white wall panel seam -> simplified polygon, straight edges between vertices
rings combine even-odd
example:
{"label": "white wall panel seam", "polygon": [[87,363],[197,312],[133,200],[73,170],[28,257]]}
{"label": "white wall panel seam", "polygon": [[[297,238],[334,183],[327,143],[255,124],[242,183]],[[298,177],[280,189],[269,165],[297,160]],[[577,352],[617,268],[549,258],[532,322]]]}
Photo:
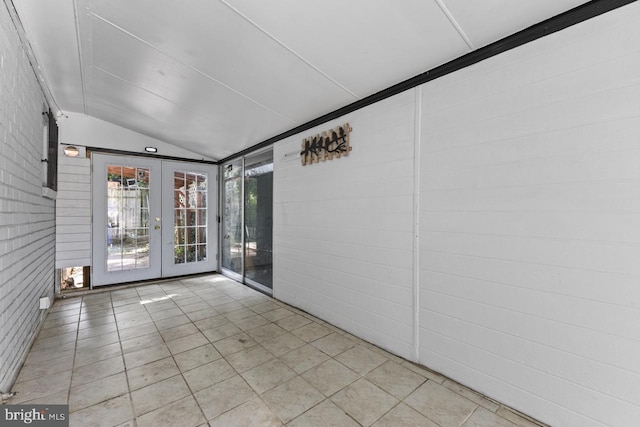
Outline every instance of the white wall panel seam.
{"label": "white wall panel seam", "polygon": [[[415,359],[420,361],[420,339],[419,335],[420,319],[420,217],[420,201],[421,193],[420,189],[421,175],[421,146],[422,124],[422,86],[417,86],[414,91],[415,96],[414,115],[414,185],[413,183],[414,202],[413,255],[413,334]],[[470,44],[465,37],[465,43]],[[442,7],[444,6],[438,3]]]}

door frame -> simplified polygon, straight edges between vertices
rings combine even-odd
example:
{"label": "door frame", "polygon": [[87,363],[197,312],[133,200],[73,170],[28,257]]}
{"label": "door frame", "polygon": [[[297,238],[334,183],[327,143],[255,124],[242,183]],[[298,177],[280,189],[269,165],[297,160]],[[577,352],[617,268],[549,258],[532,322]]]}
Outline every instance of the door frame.
{"label": "door frame", "polygon": [[[246,256],[246,239],[245,216],[245,171],[246,159],[271,151],[273,161],[274,145],[254,151],[227,161],[219,166],[219,201],[218,208],[220,213],[219,230],[219,270],[224,275],[268,295],[273,295],[274,290],[255,281],[246,277],[246,268],[245,264]],[[242,249],[241,264],[241,274],[223,267],[223,263],[222,259],[223,255],[223,226],[224,220],[223,216],[224,200],[224,188],[225,184],[224,173],[224,169],[227,165],[241,161],[242,169],[240,177],[242,183],[241,188],[241,214],[242,234],[241,245]],[[274,207],[272,204],[272,211]]]}
{"label": "door frame", "polygon": [[[169,160],[139,156],[108,154],[95,152],[91,154],[91,176],[92,240],[91,249],[91,288],[107,285],[126,283],[135,281],[159,279],[199,273],[217,272],[220,243],[218,239],[219,228],[216,220],[219,208],[218,193],[218,166],[211,164],[198,162]],[[128,270],[108,272],[106,266],[107,223],[104,213],[106,209],[106,197],[98,197],[104,194],[107,177],[107,164],[149,169],[149,189],[150,193],[149,218],[149,243],[150,249],[149,268],[136,270]],[[185,263],[186,268],[175,267],[173,263],[174,197],[173,173],[177,170],[208,174],[207,193],[207,261],[193,265]]]}

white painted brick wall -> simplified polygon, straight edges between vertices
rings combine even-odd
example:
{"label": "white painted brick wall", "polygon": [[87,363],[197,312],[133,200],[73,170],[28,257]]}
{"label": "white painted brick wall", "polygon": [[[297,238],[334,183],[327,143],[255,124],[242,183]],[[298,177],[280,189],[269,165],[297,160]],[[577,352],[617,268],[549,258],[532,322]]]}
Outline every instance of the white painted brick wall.
{"label": "white painted brick wall", "polygon": [[[632,426],[640,417],[640,128],[640,4],[635,3],[495,57],[276,144],[274,158],[274,295],[395,353],[413,360],[415,344],[421,363],[553,426]],[[348,121],[353,126],[353,153],[347,158],[303,167],[285,154],[299,151],[301,138]],[[419,271],[413,269],[412,226],[419,219]],[[412,340],[412,304],[419,304],[418,343]],[[414,129],[421,129],[419,170],[414,169]],[[411,204],[415,188],[419,188],[419,215],[415,219]],[[414,301],[411,277],[418,272],[419,300]],[[419,115],[414,97],[421,96]],[[414,185],[414,171],[421,180]]]}
{"label": "white painted brick wall", "polygon": [[[407,357],[413,357],[413,279],[412,250],[413,246],[414,120],[413,113],[415,98],[413,91],[377,104],[278,143],[274,151],[274,294],[277,298],[302,308],[369,341]],[[301,152],[301,139],[333,128],[348,121],[353,129],[350,139],[353,150],[348,157],[302,166],[298,157],[284,154]]]}
{"label": "white painted brick wall", "polygon": [[22,361],[42,317],[42,313],[39,309],[39,297],[44,296],[53,297],[54,287],[55,218],[53,201],[42,197],[41,168],[43,128],[42,121],[43,95],[6,9],[3,5],[0,9],[0,391],[8,391],[16,377]]}
{"label": "white painted brick wall", "polygon": [[427,84],[423,89],[420,243],[420,361],[465,384],[554,426],[637,426],[640,413],[640,153],[640,5],[635,3]]}

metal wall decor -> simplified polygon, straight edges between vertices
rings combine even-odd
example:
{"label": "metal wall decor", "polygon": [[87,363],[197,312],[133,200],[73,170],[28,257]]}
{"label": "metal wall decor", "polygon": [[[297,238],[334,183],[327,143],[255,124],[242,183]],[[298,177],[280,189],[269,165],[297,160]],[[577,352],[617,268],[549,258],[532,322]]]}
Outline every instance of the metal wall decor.
{"label": "metal wall decor", "polygon": [[347,156],[352,148],[349,144],[349,135],[352,130],[347,122],[343,125],[310,137],[304,138],[301,145],[302,149],[300,154],[302,166],[309,164],[321,162],[319,161],[331,160],[335,157]]}

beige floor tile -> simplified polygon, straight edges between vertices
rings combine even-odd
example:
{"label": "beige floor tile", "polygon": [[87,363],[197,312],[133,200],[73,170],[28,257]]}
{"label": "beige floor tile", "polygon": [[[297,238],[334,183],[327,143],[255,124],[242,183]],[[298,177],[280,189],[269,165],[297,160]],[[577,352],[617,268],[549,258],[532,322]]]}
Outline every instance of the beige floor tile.
{"label": "beige floor tile", "polygon": [[120,425],[128,421],[133,419],[132,407],[129,395],[128,394],[112,399],[106,401],[70,414],[69,427],[92,427],[115,426]]}
{"label": "beige floor tile", "polygon": [[183,325],[172,328],[167,329],[160,331],[161,336],[165,341],[169,341],[173,340],[190,335],[200,332],[198,328],[192,323],[188,323]]}
{"label": "beige floor tile", "polygon": [[231,300],[224,300],[228,302],[226,302],[221,304],[221,299],[213,303],[214,307],[222,314],[228,313],[245,308],[246,307],[236,301],[232,298]]}
{"label": "beige floor tile", "polygon": [[90,364],[122,354],[120,343],[114,343],[102,347],[96,348],[77,351],[75,355],[75,360],[74,367],[76,368]]}
{"label": "beige floor tile", "polygon": [[428,381],[420,387],[406,398],[404,402],[431,420],[444,427],[453,426],[460,426],[464,420],[468,418],[475,409],[477,405],[444,387],[432,381]]}
{"label": "beige floor tile", "polygon": [[166,344],[173,355],[202,346],[209,343],[208,339],[204,335],[198,331],[194,334],[175,339],[176,340],[167,341]]}
{"label": "beige floor tile", "polygon": [[73,370],[72,377],[71,388],[76,387],[84,384],[91,383],[99,379],[117,374],[124,371],[124,364],[122,355],[117,355],[117,356],[77,368]]}
{"label": "beige floor tile", "polygon": [[78,323],[70,323],[63,325],[47,329],[41,329],[38,335],[38,339],[43,339],[65,334],[77,332],[78,328]]}
{"label": "beige floor tile", "polygon": [[135,310],[128,310],[123,312],[115,313],[115,318],[118,323],[125,321],[136,320],[140,320],[145,321],[151,318],[150,317],[148,312],[143,305],[139,305]]}
{"label": "beige floor tile", "polygon": [[380,420],[373,424],[374,427],[439,427],[439,426],[413,409],[402,403],[400,403],[380,419]]}
{"label": "beige floor tile", "polygon": [[109,324],[100,325],[95,327],[83,329],[78,331],[77,338],[78,340],[82,340],[106,334],[112,332],[116,332],[118,331],[116,323],[107,323]]}
{"label": "beige floor tile", "polygon": [[73,367],[73,356],[69,357],[65,357],[50,360],[45,363],[36,363],[23,366],[19,373],[16,383],[24,382],[64,371],[71,370]]}
{"label": "beige floor tile", "polygon": [[351,369],[361,375],[365,375],[372,370],[385,363],[388,359],[362,346],[356,346],[335,357],[338,361]]}
{"label": "beige floor tile", "polygon": [[[119,329],[124,329],[145,324],[150,323],[153,321],[150,315],[146,313],[140,315],[133,318],[128,319],[118,320],[117,323]],[[81,324],[82,326],[82,321]]]}
{"label": "beige floor tile", "polygon": [[330,396],[357,380],[359,375],[333,359],[330,359],[304,372],[301,376],[326,396]]}
{"label": "beige floor tile", "polygon": [[284,329],[288,331],[293,331],[291,330],[297,329],[311,323],[312,321],[306,317],[296,314],[292,316],[287,317],[276,322],[277,325]]}
{"label": "beige floor tile", "polygon": [[176,303],[184,313],[187,314],[202,310],[212,308],[209,304],[202,300],[198,297],[194,296],[193,298]]}
{"label": "beige floor tile", "polygon": [[112,324],[116,323],[115,317],[112,315],[80,321],[78,329],[81,330],[91,328],[102,325],[108,324]]}
{"label": "beige floor tile", "polygon": [[87,309],[83,309],[80,315],[80,321],[91,320],[89,319],[98,318],[115,314],[111,306],[107,308],[99,309],[91,308]]}
{"label": "beige floor tile", "polygon": [[[166,300],[156,301],[151,303],[145,304],[146,310],[150,313],[157,313],[172,310],[178,309],[178,307],[175,302],[174,302],[169,299],[164,299]],[[167,317],[173,317],[171,315]]]}
{"label": "beige floor tile", "polygon": [[251,306],[252,310],[260,314],[280,308],[281,308],[276,302],[272,301],[268,301],[255,305]]}
{"label": "beige floor tile", "polygon": [[331,400],[357,421],[365,426],[371,425],[398,403],[398,400],[374,385],[365,379],[361,379],[332,396]]}
{"label": "beige floor tile", "polygon": [[207,423],[197,403],[192,395],[164,406],[137,418],[137,427],[195,427]]}
{"label": "beige floor tile", "polygon": [[209,425],[212,427],[258,427],[278,427],[283,425],[277,416],[257,397],[247,402],[210,421]]}
{"label": "beige floor tile", "polygon": [[310,345],[305,345],[280,356],[279,359],[282,361],[299,374],[300,374],[316,366],[329,359],[329,356],[314,347]]}
{"label": "beige floor tile", "polygon": [[273,354],[279,356],[301,347],[307,344],[302,340],[295,336],[289,333],[285,333],[285,334],[269,340],[261,342],[261,345]]}
{"label": "beige floor tile", "polygon": [[270,389],[296,376],[296,373],[279,360],[275,359],[247,371],[241,374],[244,378],[259,395]]}
{"label": "beige floor tile", "polygon": [[[68,405],[68,392],[65,391],[61,392],[56,392],[50,395],[41,397],[28,401],[20,403],[23,405],[58,405],[56,404],[64,405]],[[9,400],[8,404],[13,404],[13,402]]]}
{"label": "beige floor tile", "polygon": [[294,313],[291,311],[284,308],[279,308],[277,309],[265,312],[260,314],[267,319],[273,322],[280,320],[293,315]]}
{"label": "beige floor tile", "polygon": [[60,349],[58,348],[65,344],[69,344],[72,346],[66,348],[67,350],[72,349],[75,343],[77,336],[77,331],[73,331],[65,334],[59,335],[43,338],[39,336],[34,342],[31,349],[36,351],[49,349],[54,348]]}
{"label": "beige floor tile", "polygon": [[233,322],[234,322],[251,317],[257,314],[250,309],[240,305],[240,309],[239,309],[225,313],[223,313],[224,317]]}
{"label": "beige floor tile", "polygon": [[56,347],[42,350],[35,350],[30,352],[25,361],[26,365],[36,364],[40,364],[54,359],[71,357],[72,359],[75,352],[73,348],[71,349],[64,349],[59,347],[55,348]]}
{"label": "beige floor tile", "polygon": [[252,338],[258,342],[266,341],[277,337],[286,334],[287,332],[286,330],[270,322],[269,323],[249,330],[247,332]]}
{"label": "beige floor tile", "polygon": [[213,343],[214,347],[225,357],[242,350],[253,346],[258,344],[246,334],[241,333],[236,335],[217,341]]}
{"label": "beige floor tile", "polygon": [[194,322],[208,318],[213,317],[220,315],[220,313],[215,309],[210,307],[205,309],[193,312],[187,314],[187,316],[190,320],[190,321]]}
{"label": "beige floor tile", "polygon": [[181,309],[174,305],[173,303],[174,307],[166,310],[158,311],[149,313],[154,322],[155,322],[180,315],[184,314]]}
{"label": "beige floor tile", "polygon": [[137,417],[144,414],[178,400],[192,394],[181,374],[176,376],[163,380],[139,389],[131,393],[131,397],[134,405],[134,411]]}
{"label": "beige floor tile", "polygon": [[119,329],[119,333],[121,341],[123,341],[150,334],[158,331],[154,322],[145,324],[124,329]]}
{"label": "beige floor tile", "polygon": [[333,333],[331,334],[312,342],[311,345],[331,356],[334,357],[356,346],[356,343],[349,339],[337,333]]}
{"label": "beige floor tile", "polygon": [[154,322],[157,329],[161,331],[163,330],[190,323],[191,321],[186,315],[183,314],[176,316],[158,321]]}
{"label": "beige floor tile", "polygon": [[168,357],[136,368],[127,370],[127,378],[128,376],[130,390],[135,390],[163,380],[181,373],[172,357]]}
{"label": "beige floor tile", "polygon": [[66,310],[61,310],[54,312],[49,312],[46,318],[47,320],[63,318],[64,317],[76,316],[80,315],[81,310],[79,305],[74,308],[70,308]]}
{"label": "beige floor tile", "polygon": [[188,371],[183,374],[190,388],[194,392],[204,389],[218,383],[237,374],[232,367],[223,358],[215,361]]}
{"label": "beige floor tile", "polygon": [[211,317],[194,322],[195,326],[201,331],[205,331],[210,329],[214,329],[229,323],[228,319],[221,315]]}
{"label": "beige floor tile", "polygon": [[348,416],[344,411],[329,400],[325,400],[289,423],[287,426],[292,427],[358,427],[361,425]]}
{"label": "beige floor tile", "polygon": [[78,340],[76,346],[77,351],[78,350],[101,347],[105,345],[116,343],[120,341],[119,335],[117,331],[113,331],[105,334],[100,335]]}
{"label": "beige floor tile", "polygon": [[239,372],[241,373],[253,368],[273,359],[275,357],[260,345],[256,345],[249,348],[238,352],[231,355],[226,358],[229,363]]}
{"label": "beige floor tile", "polygon": [[506,419],[487,410],[483,408],[478,408],[469,418],[463,425],[463,427],[517,427],[517,425]]}
{"label": "beige floor tile", "polygon": [[16,404],[41,398],[59,392],[66,393],[70,386],[72,371],[68,370],[19,383],[14,384],[11,390],[18,393],[11,399],[11,404]]}
{"label": "beige floor tile", "polygon": [[296,377],[266,392],[262,395],[262,399],[283,422],[287,423],[314,406],[324,400],[324,396],[318,391],[300,377]]}
{"label": "beige floor tile", "polygon": [[166,345],[164,344],[155,344],[155,345],[124,354],[126,369],[131,369],[158,360],[162,359],[171,355]]}
{"label": "beige floor tile", "polygon": [[496,412],[499,408],[499,405],[485,398],[478,393],[466,387],[451,380],[446,380],[441,384],[445,387],[455,392],[485,408],[492,412]]}
{"label": "beige floor tile", "polygon": [[236,407],[255,397],[256,395],[252,388],[246,383],[242,377],[236,375],[226,380],[195,393],[195,396],[207,419],[212,419],[227,411]]}
{"label": "beige floor tile", "polygon": [[46,329],[59,327],[68,324],[77,324],[79,321],[79,315],[78,314],[69,316],[53,319],[48,319],[43,323],[42,330]]}
{"label": "beige floor tile", "polygon": [[112,376],[100,379],[88,384],[72,388],[69,395],[69,411],[73,412],[93,405],[128,393],[128,387],[125,373],[123,372]]}
{"label": "beige floor tile", "polygon": [[206,345],[189,350],[174,356],[174,358],[181,372],[184,372],[214,361],[219,359],[222,357],[218,351],[214,348],[212,344],[206,344]]}
{"label": "beige floor tile", "polygon": [[232,323],[227,321],[228,322],[220,326],[209,329],[203,331],[203,333],[207,338],[210,342],[214,343],[229,337],[243,333],[237,326]]}
{"label": "beige floor tile", "polygon": [[238,321],[235,321],[234,324],[243,331],[247,331],[271,323],[270,321],[261,316],[256,314],[250,317],[248,317]]}
{"label": "beige floor tile", "polygon": [[312,342],[317,340],[332,333],[333,332],[321,324],[314,322],[297,329],[292,330],[291,333],[297,336],[306,342]]}
{"label": "beige floor tile", "polygon": [[389,361],[367,374],[366,378],[373,383],[395,397],[401,400],[405,398],[418,387],[426,381],[426,378],[392,361]]}

